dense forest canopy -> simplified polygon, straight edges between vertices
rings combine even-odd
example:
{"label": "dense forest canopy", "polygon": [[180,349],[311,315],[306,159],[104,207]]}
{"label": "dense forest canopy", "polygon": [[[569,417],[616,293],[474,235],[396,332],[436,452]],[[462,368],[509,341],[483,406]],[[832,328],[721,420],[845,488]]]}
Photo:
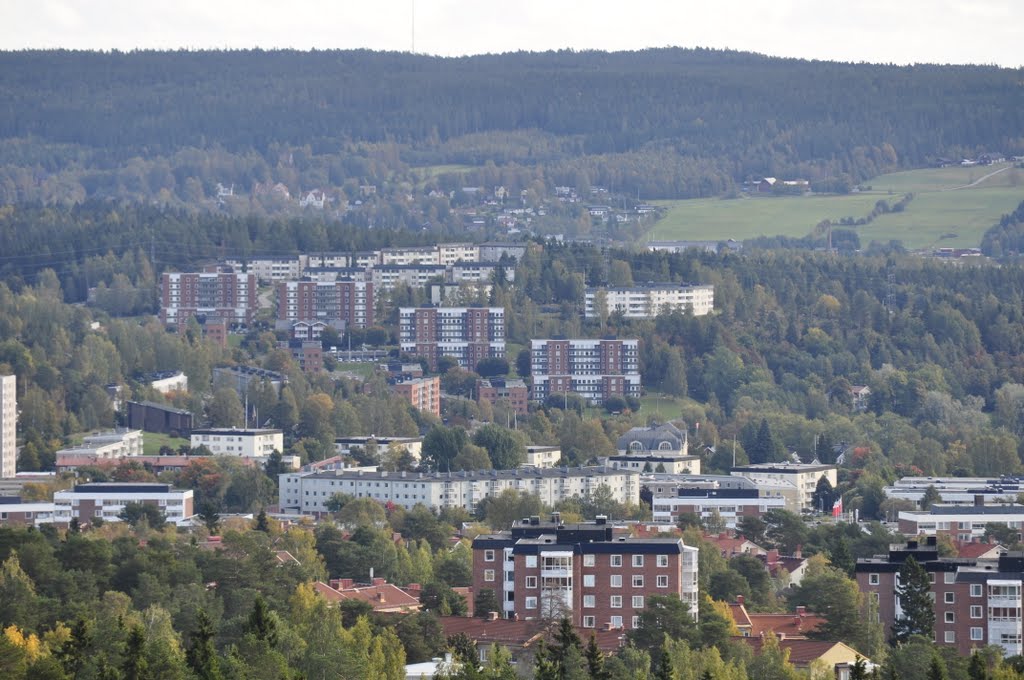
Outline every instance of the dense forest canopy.
{"label": "dense forest canopy", "polygon": [[[138,158],[168,157],[184,149],[225,150],[241,162],[251,152],[274,164],[287,147],[300,147],[299,154],[284,152],[299,170],[315,156],[342,156],[356,143],[394,144],[403,163],[414,165],[497,162],[546,167],[555,181],[573,184],[581,172],[592,182],[640,184],[671,165],[673,181],[643,185],[649,197],[685,197],[722,193],[734,182],[761,175],[798,175],[820,181],[843,176],[859,182],[883,170],[921,165],[942,155],[1024,151],[1024,91],[1019,70],[972,66],[846,64],[773,58],[747,53],[699,49],[661,49],[618,53],[561,51],[452,58],[364,51],[296,51],[110,52],[32,51],[0,53],[0,160],[42,174],[61,172],[69,163],[104,172]],[[269,172],[250,169],[237,177],[242,182],[267,181]],[[324,180],[359,175],[350,164],[342,164]],[[173,170],[180,184],[188,174],[179,161]]]}

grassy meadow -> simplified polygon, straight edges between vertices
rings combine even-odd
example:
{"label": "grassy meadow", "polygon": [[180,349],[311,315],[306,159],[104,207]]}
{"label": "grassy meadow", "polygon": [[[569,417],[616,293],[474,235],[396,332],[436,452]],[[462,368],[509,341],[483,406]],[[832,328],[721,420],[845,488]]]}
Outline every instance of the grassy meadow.
{"label": "grassy meadow", "polygon": [[652,239],[721,240],[730,238],[740,240],[766,235],[805,236],[823,219],[837,221],[845,217],[865,217],[880,198],[894,202],[907,193],[914,193],[914,198],[904,212],[881,215],[869,224],[856,228],[864,246],[873,241],[901,240],[908,249],[944,246],[977,248],[985,231],[1024,200],[1024,171],[1007,164],[993,166],[934,168],[886,174],[864,183],[869,190],[855,194],[771,197],[762,196],[733,199],[701,199],[659,202],[669,210],[665,217],[656,223],[650,235]]}

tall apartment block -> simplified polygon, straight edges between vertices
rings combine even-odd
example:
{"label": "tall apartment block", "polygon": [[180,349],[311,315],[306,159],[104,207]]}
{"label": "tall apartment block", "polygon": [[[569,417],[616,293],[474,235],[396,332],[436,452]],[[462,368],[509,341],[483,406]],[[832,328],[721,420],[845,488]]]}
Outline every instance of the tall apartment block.
{"label": "tall apartment block", "polygon": [[431,307],[409,308],[400,308],[399,333],[401,351],[425,358],[432,369],[436,369],[438,359],[444,355],[457,359],[461,367],[473,370],[482,358],[505,358],[505,330],[504,307]]}
{"label": "tall apartment block", "polygon": [[344,322],[346,327],[364,328],[373,324],[374,316],[373,283],[368,281],[341,280],[328,282],[314,281],[293,281],[281,282],[277,284],[278,302],[278,320],[285,321],[313,322],[320,321],[336,327],[341,326],[335,322]]}
{"label": "tall apartment block", "polygon": [[621,313],[625,318],[653,318],[662,313],[690,310],[695,317],[710,314],[714,308],[714,287],[710,285],[678,284],[651,284],[641,286],[596,288],[588,288],[585,295],[585,318],[598,318],[603,314]]}
{"label": "tall apartment block", "polygon": [[392,382],[390,388],[393,392],[409,402],[416,409],[428,412],[440,418],[440,380],[438,376],[411,378]]}
{"label": "tall apartment block", "polygon": [[0,478],[11,478],[15,477],[17,458],[16,436],[17,426],[16,375],[5,375],[0,377]]}
{"label": "tall apartment block", "polygon": [[211,272],[164,273],[162,279],[161,321],[168,325],[183,326],[191,317],[200,316],[217,317],[231,324],[251,324],[258,305],[256,279],[255,274],[215,271]]}
{"label": "tall apartment block", "polygon": [[602,515],[594,522],[564,525],[556,512],[548,522],[536,517],[515,521],[511,531],[479,536],[473,541],[473,587],[477,597],[484,588],[494,591],[504,617],[524,620],[569,617],[576,627],[606,629],[637,629],[648,596],[656,595],[676,595],[696,620],[698,609],[698,549],[685,545],[679,538],[633,538],[627,535],[618,535]]}
{"label": "tall apartment block", "polygon": [[638,339],[533,339],[531,343],[532,400],[543,401],[549,396],[570,393],[578,394],[591,404],[599,405],[612,396],[626,396],[639,397],[641,390],[639,363]]}
{"label": "tall apartment block", "polygon": [[1022,599],[1022,579],[1024,575],[1024,552],[1002,552],[990,558],[939,557],[936,538],[929,536],[923,544],[911,539],[905,546],[891,545],[887,554],[857,560],[855,574],[858,587],[877,603],[879,620],[885,625],[887,638],[895,622],[903,616],[895,589],[899,582],[899,570],[911,555],[929,573],[935,618],[935,643],[956,649],[958,654],[966,657],[974,649],[989,645],[999,645],[1007,657],[1024,653],[1022,617],[1024,606]]}

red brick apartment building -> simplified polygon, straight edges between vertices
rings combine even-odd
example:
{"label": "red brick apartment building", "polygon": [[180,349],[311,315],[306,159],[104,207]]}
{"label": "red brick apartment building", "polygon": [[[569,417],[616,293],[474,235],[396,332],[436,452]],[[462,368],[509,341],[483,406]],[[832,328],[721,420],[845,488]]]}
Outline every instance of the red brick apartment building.
{"label": "red brick apartment building", "polygon": [[524,380],[493,378],[495,379],[477,381],[477,396],[478,402],[487,402],[493,406],[502,400],[506,401],[511,409],[519,415],[528,415],[528,388]]}
{"label": "red brick apartment building", "polygon": [[278,317],[279,321],[324,322],[344,322],[346,327],[364,328],[373,325],[374,317],[373,282],[348,280],[327,282],[315,281],[286,281],[277,284],[278,304]]}
{"label": "red brick apartment building", "polygon": [[258,306],[256,279],[255,275],[222,271],[184,273],[176,272],[163,274],[162,279],[160,319],[168,326],[183,326],[190,318],[199,316],[216,317],[227,323],[249,325],[252,320]]}
{"label": "red brick apartment building", "polygon": [[408,401],[414,407],[422,411],[428,412],[440,417],[440,380],[438,376],[433,377],[404,379],[393,383],[391,388],[394,392]]}
{"label": "red brick apartment building", "polygon": [[687,604],[693,616],[697,616],[698,551],[676,538],[637,538],[617,534],[605,518],[599,516],[595,522],[563,525],[557,512],[547,522],[534,517],[515,522],[510,532],[478,536],[473,543],[473,587],[478,601],[482,590],[494,590],[503,617],[529,621],[568,616],[577,627],[603,630],[636,628],[648,597],[655,595],[674,595]]}
{"label": "red brick apartment building", "polygon": [[399,308],[399,335],[401,351],[426,359],[431,369],[436,371],[437,361],[441,356],[449,356],[458,360],[460,367],[474,371],[478,362],[487,358],[505,358],[505,330],[504,307],[420,307],[416,308]]}
{"label": "red brick apartment building", "polygon": [[640,396],[641,386],[639,363],[638,339],[533,339],[531,343],[532,400],[543,401],[549,396],[570,393],[578,394],[591,404],[598,405],[611,396]]}
{"label": "red brick apartment building", "polygon": [[972,649],[988,645],[999,645],[1008,656],[1022,654],[1022,605],[1021,592],[1024,575],[1024,552],[1003,552],[994,559],[964,558],[939,558],[935,537],[928,537],[923,545],[913,539],[904,546],[890,546],[888,554],[857,560],[856,577],[859,588],[877,601],[879,618],[890,635],[893,623],[902,615],[895,589],[898,584],[899,570],[910,556],[923,565],[931,578],[935,615],[935,640],[938,644],[954,647],[960,655],[969,654]]}

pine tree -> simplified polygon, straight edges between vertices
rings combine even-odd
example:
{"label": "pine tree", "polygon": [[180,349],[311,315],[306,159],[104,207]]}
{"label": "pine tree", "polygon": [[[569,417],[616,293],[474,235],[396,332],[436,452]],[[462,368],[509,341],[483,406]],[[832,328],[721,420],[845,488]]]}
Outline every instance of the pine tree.
{"label": "pine tree", "polygon": [[191,643],[186,653],[186,660],[196,677],[200,680],[220,680],[221,676],[218,659],[213,640],[216,635],[211,621],[204,610],[199,610],[196,618],[197,626],[191,635]]}
{"label": "pine tree", "polygon": [[989,680],[991,676],[985,661],[980,653],[975,652],[971,656],[967,671],[970,680]]}
{"label": "pine tree", "polygon": [[260,531],[266,533],[270,533],[270,528],[267,516],[265,510],[261,509],[257,516],[256,521],[255,530]]}
{"label": "pine tree", "polygon": [[592,632],[585,650],[585,655],[590,676],[594,680],[609,680],[610,676],[604,666],[605,658],[597,644],[596,637]]}
{"label": "pine tree", "polygon": [[563,617],[559,622],[558,626],[554,634],[554,639],[550,647],[552,656],[561,659],[567,653],[570,647],[574,647],[578,650],[582,652],[583,648],[582,641],[576,631],[568,617]]}
{"label": "pine tree", "polygon": [[668,645],[667,643],[662,646],[659,660],[652,676],[652,680],[676,680],[676,676],[673,665]]}
{"label": "pine tree", "polygon": [[857,655],[853,666],[851,666],[849,680],[867,680],[868,675],[866,663],[862,656]]}
{"label": "pine tree", "polygon": [[143,629],[139,626],[133,626],[127,637],[122,669],[125,680],[142,680],[148,677],[148,665],[144,654],[145,642],[145,635]]}
{"label": "pine tree", "polygon": [[257,595],[255,600],[253,609],[249,617],[245,628],[247,633],[251,633],[259,640],[265,641],[271,647],[276,646],[277,640],[277,624],[262,595]]}
{"label": "pine tree", "polygon": [[929,667],[927,678],[930,680],[948,680],[948,674],[945,664],[937,654],[933,654]]}
{"label": "pine tree", "polygon": [[913,635],[921,635],[930,639],[934,636],[935,615],[930,595],[930,581],[928,573],[911,555],[901,568],[899,574],[900,582],[896,589],[903,616],[893,624],[893,636],[896,641],[903,642]]}

